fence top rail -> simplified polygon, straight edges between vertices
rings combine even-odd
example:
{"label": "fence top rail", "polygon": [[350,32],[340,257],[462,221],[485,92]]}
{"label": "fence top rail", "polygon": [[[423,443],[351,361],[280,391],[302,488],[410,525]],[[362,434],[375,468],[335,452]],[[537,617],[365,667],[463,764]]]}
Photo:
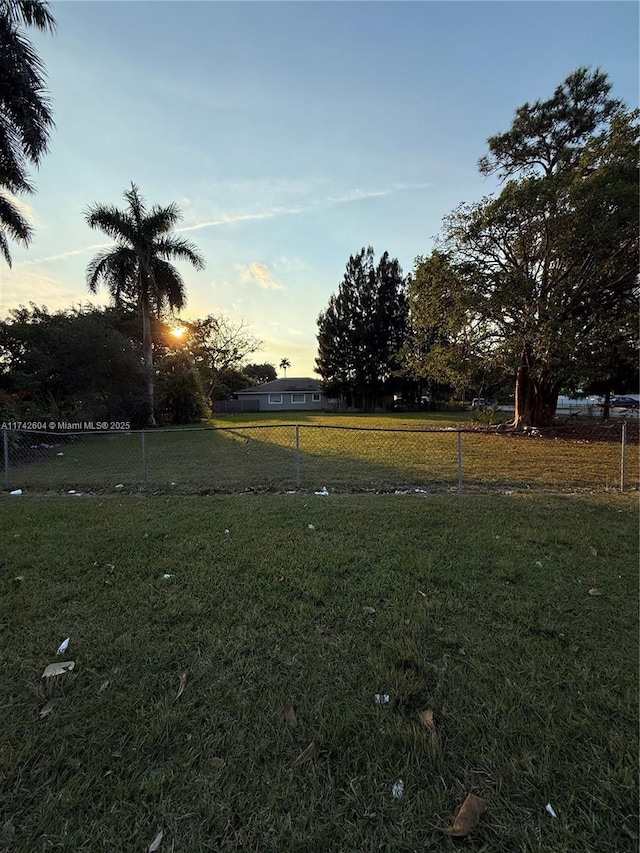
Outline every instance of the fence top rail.
{"label": "fence top rail", "polygon": [[326,430],[385,432],[412,433],[442,433],[475,432],[474,429],[459,427],[434,427],[418,428],[353,426],[324,424],[299,424],[293,423],[259,424],[243,424],[224,426],[185,427],[175,428],[150,428],[135,430],[112,430],[102,429],[61,431],[57,430],[16,428],[3,427],[3,431],[39,435],[45,435],[59,437],[73,436],[154,434],[159,433],[172,434],[190,432],[210,432],[290,428]]}

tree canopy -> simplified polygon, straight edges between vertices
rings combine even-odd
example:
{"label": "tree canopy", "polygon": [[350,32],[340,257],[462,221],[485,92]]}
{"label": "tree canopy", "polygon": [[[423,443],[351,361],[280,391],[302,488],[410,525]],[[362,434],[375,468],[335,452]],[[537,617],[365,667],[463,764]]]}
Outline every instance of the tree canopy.
{"label": "tree canopy", "polygon": [[345,274],[336,294],[331,296],[327,308],[318,318],[318,356],[316,360],[317,371],[325,382],[328,393],[342,396],[346,403],[366,409],[382,406],[384,394],[391,394],[399,381],[395,375],[400,366],[399,353],[406,339],[408,318],[407,283],[397,259],[391,259],[385,250],[376,266],[374,250],[369,246],[349,258]]}
{"label": "tree canopy", "polygon": [[552,421],[560,388],[588,374],[593,376],[606,366],[601,362],[608,347],[629,352],[636,337],[635,311],[638,264],[638,115],[609,96],[611,87],[605,74],[578,68],[548,100],[518,108],[511,130],[489,139],[489,154],[479,162],[482,173],[497,172],[503,185],[500,193],[473,204],[463,204],[446,219],[437,251],[430,258],[418,258],[411,288],[412,311],[418,330],[436,335],[423,355],[426,370],[436,376],[461,379],[473,364],[500,370],[515,381],[515,426],[542,426]]}

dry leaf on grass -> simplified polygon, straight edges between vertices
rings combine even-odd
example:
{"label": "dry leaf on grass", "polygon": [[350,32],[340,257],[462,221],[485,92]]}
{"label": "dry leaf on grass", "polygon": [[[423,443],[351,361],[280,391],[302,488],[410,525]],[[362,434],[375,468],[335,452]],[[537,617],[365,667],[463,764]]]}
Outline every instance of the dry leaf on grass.
{"label": "dry leaf on grass", "polygon": [[293,765],[294,767],[301,764],[315,756],[315,743],[312,741],[304,751],[294,760]]}
{"label": "dry leaf on grass", "polygon": [[452,825],[444,829],[443,832],[451,836],[458,837],[466,837],[478,824],[481,816],[486,806],[485,800],[473,794],[469,794],[458,810],[454,818]]}
{"label": "dry leaf on grass", "polygon": [[52,712],[58,700],[56,699],[52,699],[44,705],[40,712],[40,719],[42,719]]}
{"label": "dry leaf on grass", "polygon": [[434,718],[434,713],[433,709],[429,708],[424,710],[419,713],[419,719],[423,726],[432,732],[435,733],[436,728]]}
{"label": "dry leaf on grass", "polygon": [[98,691],[99,694],[103,692],[110,687],[110,679],[106,679],[99,688]]}
{"label": "dry leaf on grass", "polygon": [[589,589],[588,594],[591,596],[601,596],[602,594],[601,590],[598,590],[600,589],[594,587],[594,588]]}
{"label": "dry leaf on grass", "polygon": [[597,556],[598,555],[598,551],[596,547],[590,546],[590,552],[593,556]]}
{"label": "dry leaf on grass", "polygon": [[75,661],[65,661],[58,663],[52,663],[46,667],[41,677],[44,678],[61,675],[71,671],[75,666]]}
{"label": "dry leaf on grass", "polygon": [[224,767],[226,763],[224,759],[219,757],[214,757],[211,761],[212,766],[217,769],[220,769]]}
{"label": "dry leaf on grass", "polygon": [[187,671],[183,671],[179,673],[179,688],[177,693],[176,698],[177,699],[182,695],[186,687],[188,679],[188,675]]}
{"label": "dry leaf on grass", "polygon": [[297,718],[294,707],[291,703],[287,702],[284,707],[284,717],[287,724],[293,727],[297,726]]}
{"label": "dry leaf on grass", "polygon": [[365,613],[370,614],[374,614],[376,613],[376,609],[374,607],[368,606],[363,606],[362,609]]}
{"label": "dry leaf on grass", "polygon": [[163,830],[160,830],[154,839],[151,843],[148,848],[148,853],[155,853],[159,850],[164,834]]}

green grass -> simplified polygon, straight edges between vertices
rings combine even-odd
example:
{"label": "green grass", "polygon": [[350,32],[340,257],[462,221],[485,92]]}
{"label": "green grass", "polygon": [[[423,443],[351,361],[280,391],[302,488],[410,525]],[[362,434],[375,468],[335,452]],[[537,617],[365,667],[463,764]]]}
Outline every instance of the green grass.
{"label": "green grass", "polygon": [[[227,416],[212,423],[221,429],[158,430],[140,434],[129,434],[46,437],[56,446],[42,451],[36,446],[41,439],[31,439],[13,451],[8,486],[33,491],[112,491],[118,483],[127,491],[136,491],[145,485],[152,492],[199,493],[225,493],[253,490],[285,491],[299,487],[312,491],[327,485],[331,491],[393,491],[402,487],[441,490],[458,487],[457,423],[437,415],[364,415],[348,416],[307,413],[284,413],[280,415]],[[620,482],[620,445],[614,442],[556,440],[468,431],[462,435],[464,485],[472,489],[539,489],[569,492],[579,490],[616,491]],[[638,487],[638,446],[628,448],[628,487]],[[296,434],[295,421],[299,421],[300,467],[296,467]]]}
{"label": "green grass", "polygon": [[[14,851],[144,850],[163,827],[163,851],[438,851],[618,853],[637,849],[637,691],[638,687],[637,512],[629,498],[483,495],[164,497],[2,497],[0,588],[0,705],[0,819],[15,826]],[[470,790],[489,802],[477,830],[461,845],[440,833]],[[43,682],[41,673],[67,635],[74,672]],[[435,710],[436,739],[418,725],[417,713],[428,706]],[[294,769],[293,760],[313,739],[317,757]],[[298,726],[287,727],[281,712],[287,700],[296,708]],[[391,798],[391,786],[400,777],[407,785],[402,800]],[[185,694],[176,699],[180,671],[190,674]],[[39,712],[51,697],[59,700],[52,713],[40,720]],[[389,707],[375,706],[374,693],[390,693]],[[545,814],[547,801],[557,810],[557,821]]]}

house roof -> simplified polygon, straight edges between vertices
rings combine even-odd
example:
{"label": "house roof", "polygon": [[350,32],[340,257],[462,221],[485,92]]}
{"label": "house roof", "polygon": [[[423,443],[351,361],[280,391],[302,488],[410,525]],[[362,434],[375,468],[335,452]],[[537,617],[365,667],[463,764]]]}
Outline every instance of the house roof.
{"label": "house roof", "polygon": [[321,393],[322,389],[320,379],[304,378],[294,378],[278,379],[236,392],[236,395],[249,394],[276,393],[291,392],[305,393],[303,392]]}

